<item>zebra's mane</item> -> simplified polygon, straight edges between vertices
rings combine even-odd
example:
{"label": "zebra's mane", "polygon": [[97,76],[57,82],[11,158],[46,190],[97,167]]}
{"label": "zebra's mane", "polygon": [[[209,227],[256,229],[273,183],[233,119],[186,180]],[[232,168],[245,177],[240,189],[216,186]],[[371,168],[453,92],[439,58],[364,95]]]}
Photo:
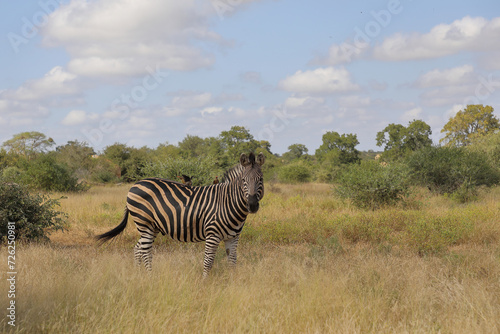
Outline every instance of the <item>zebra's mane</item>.
{"label": "zebra's mane", "polygon": [[228,183],[235,179],[236,176],[240,175],[243,170],[243,166],[240,164],[238,164],[236,165],[225,172],[221,179],[221,183]]}

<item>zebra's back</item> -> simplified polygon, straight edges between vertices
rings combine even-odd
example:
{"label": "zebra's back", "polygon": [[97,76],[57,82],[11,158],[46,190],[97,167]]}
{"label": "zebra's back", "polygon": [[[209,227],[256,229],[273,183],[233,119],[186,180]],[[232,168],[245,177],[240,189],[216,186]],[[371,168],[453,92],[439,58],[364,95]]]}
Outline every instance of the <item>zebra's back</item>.
{"label": "zebra's back", "polygon": [[215,207],[212,202],[216,199],[211,194],[210,187],[194,187],[186,186],[177,182],[156,178],[149,178],[137,182],[129,191],[127,198],[127,206],[130,211],[131,215],[135,217],[136,223],[146,226],[152,225],[158,229],[163,235],[167,234],[176,240],[186,242],[193,242],[204,241],[206,238],[204,224],[207,219],[215,213],[215,209],[207,210],[205,208]]}

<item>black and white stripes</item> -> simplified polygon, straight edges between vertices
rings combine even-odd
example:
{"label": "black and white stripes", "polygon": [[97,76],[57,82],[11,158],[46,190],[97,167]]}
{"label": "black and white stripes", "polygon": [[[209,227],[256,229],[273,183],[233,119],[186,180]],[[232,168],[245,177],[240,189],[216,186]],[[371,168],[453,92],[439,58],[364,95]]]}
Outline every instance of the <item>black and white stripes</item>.
{"label": "black and white stripes", "polygon": [[184,242],[195,242],[206,241],[205,250],[203,275],[206,276],[212,267],[216,251],[220,242],[224,241],[229,263],[233,265],[236,263],[236,250],[240,234],[248,214],[258,212],[259,202],[264,194],[263,180],[261,167],[265,160],[264,156],[261,152],[257,157],[251,152],[249,156],[242,154],[240,158],[240,164],[228,171],[221,183],[203,187],[191,187],[172,181],[156,178],[145,179],[138,182],[129,190],[125,214],[121,224],[110,231],[98,236],[99,240],[105,241],[109,240],[122,232],[126,226],[129,213],[131,215],[141,236],[134,249],[134,254],[137,265],[143,261],[147,269],[151,270],[152,253],[151,248],[154,240],[159,233],[170,235],[173,239]]}

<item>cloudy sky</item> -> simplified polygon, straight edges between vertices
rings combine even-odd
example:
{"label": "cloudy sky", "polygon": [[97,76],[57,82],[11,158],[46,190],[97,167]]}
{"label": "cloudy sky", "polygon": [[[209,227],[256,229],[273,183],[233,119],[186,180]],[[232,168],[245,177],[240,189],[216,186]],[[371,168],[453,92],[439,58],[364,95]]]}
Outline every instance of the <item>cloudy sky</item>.
{"label": "cloudy sky", "polygon": [[176,144],[188,134],[204,137],[215,136],[234,125],[245,126],[258,140],[269,140],[273,153],[285,153],[289,144],[304,143],[312,154],[320,146],[322,134],[327,131],[357,134],[361,150],[376,149],[375,135],[390,123],[408,124],[412,119],[421,119],[431,126],[435,143],[441,138],[440,130],[451,116],[468,104],[492,105],[498,118],[500,110],[500,4],[499,0],[455,1],[434,1],[388,0],[380,1],[190,0],[177,1],[153,0],[42,0],[2,2],[0,16],[0,143],[23,131],[41,131],[61,145],[73,139],[85,141],[98,150],[117,141],[138,147],[145,145],[154,148],[160,143]]}

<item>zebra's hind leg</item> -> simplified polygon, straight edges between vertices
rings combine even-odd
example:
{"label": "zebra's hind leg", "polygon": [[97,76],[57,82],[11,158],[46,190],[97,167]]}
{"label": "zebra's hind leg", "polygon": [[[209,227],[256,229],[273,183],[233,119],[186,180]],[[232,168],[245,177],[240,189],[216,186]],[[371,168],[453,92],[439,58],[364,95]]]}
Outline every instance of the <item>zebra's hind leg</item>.
{"label": "zebra's hind leg", "polygon": [[235,267],[237,260],[237,247],[239,239],[239,235],[238,235],[232,239],[227,240],[225,241],[225,245],[226,253],[228,258],[228,262],[231,267]]}
{"label": "zebra's hind leg", "polygon": [[141,244],[139,240],[136,245],[134,247],[134,262],[137,267],[140,267],[142,260],[142,253]]}
{"label": "zebra's hind leg", "polygon": [[152,226],[144,226],[138,224],[138,229],[141,235],[141,237],[138,242],[134,248],[134,252],[135,264],[139,265],[143,262],[147,270],[150,271],[152,270],[152,247],[154,240],[160,231]]}

